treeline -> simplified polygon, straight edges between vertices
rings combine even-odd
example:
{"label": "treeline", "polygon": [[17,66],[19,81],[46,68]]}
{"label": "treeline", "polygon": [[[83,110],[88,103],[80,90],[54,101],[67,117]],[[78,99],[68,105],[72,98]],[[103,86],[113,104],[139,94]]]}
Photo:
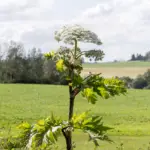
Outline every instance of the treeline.
{"label": "treeline", "polygon": [[40,49],[33,48],[27,52],[22,44],[14,42],[10,42],[5,48],[5,52],[4,50],[0,52],[0,83],[34,83],[53,84],[66,84],[66,81],[62,80],[62,78],[63,74],[61,74],[57,71],[55,67],[55,63],[53,61],[44,59],[43,55]]}
{"label": "treeline", "polygon": [[145,55],[137,54],[132,54],[131,57],[130,61],[150,61],[150,51],[148,51]]}
{"label": "treeline", "polygon": [[150,89],[150,69],[148,70],[144,73],[145,74],[139,75],[134,79],[133,79],[129,77],[121,77],[120,79],[124,81],[127,87],[127,88],[140,89]]}

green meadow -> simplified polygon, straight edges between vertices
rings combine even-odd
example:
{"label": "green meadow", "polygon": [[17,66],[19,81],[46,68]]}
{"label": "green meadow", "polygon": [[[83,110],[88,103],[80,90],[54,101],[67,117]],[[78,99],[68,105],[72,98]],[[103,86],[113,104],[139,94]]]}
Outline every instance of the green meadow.
{"label": "green meadow", "polygon": [[[76,98],[75,105],[75,112],[80,113],[87,110],[91,110],[91,113],[99,115],[103,117],[104,124],[114,128],[107,133],[115,143],[110,144],[105,142],[101,142],[101,149],[106,150],[115,150],[118,145],[123,142],[125,150],[138,150],[140,147],[145,149],[150,141],[150,90],[129,90],[126,96],[121,95],[110,99],[106,100],[99,98],[98,102],[94,105],[90,104],[80,95]],[[18,131],[16,127],[23,121],[27,121],[33,123],[43,118],[50,116],[52,112],[56,115],[62,117],[63,119],[67,119],[68,105],[68,97],[69,99],[68,90],[67,86],[43,85],[21,84],[0,84],[0,137],[4,137],[10,135],[16,135]],[[77,144],[77,149],[84,150],[92,150],[93,148],[92,143],[88,142],[88,138],[87,135],[81,134],[75,131],[74,135],[74,139]],[[65,148],[65,143],[61,137],[59,145],[61,149]]]}
{"label": "green meadow", "polygon": [[131,61],[125,62],[127,61],[123,62],[109,62],[95,63],[86,63],[83,65],[85,69],[86,68],[92,68],[107,67],[120,67],[118,68],[127,67],[150,67],[150,62],[148,61]]}

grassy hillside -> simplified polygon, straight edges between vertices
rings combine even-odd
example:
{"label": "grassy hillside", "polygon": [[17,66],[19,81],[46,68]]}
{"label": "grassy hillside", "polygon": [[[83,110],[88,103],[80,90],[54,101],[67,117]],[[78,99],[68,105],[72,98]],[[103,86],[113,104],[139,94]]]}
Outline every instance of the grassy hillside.
{"label": "grassy hillside", "polygon": [[[76,100],[75,105],[75,112],[79,113],[91,109],[91,113],[97,114],[103,117],[104,123],[114,128],[113,130],[108,133],[116,143],[111,145],[106,143],[103,144],[103,150],[112,149],[116,149],[116,146],[121,142],[125,142],[127,150],[138,148],[144,144],[148,144],[150,135],[150,108],[149,110],[150,102],[150,91],[146,90],[129,90],[127,96],[118,96],[114,98],[106,100],[100,98],[96,105],[92,105],[88,104],[86,100],[79,95]],[[68,91],[67,87],[60,86],[40,85],[22,85],[0,84],[0,136],[10,134],[7,130],[7,127],[12,127],[11,134],[16,135],[16,126],[23,121],[35,122],[35,121],[48,116],[53,112],[57,115],[61,116],[65,119],[67,118],[68,106]],[[85,141],[86,137],[87,136],[75,133],[75,139],[78,143],[79,149],[86,149],[91,150],[92,146]],[[61,147],[64,143],[61,139]]]}
{"label": "grassy hillside", "polygon": [[134,78],[138,76],[139,74],[143,74],[145,72],[149,69],[150,69],[150,62],[141,62],[135,61],[137,62],[127,62],[105,63],[89,64],[84,64],[83,67],[84,65],[83,75],[87,75],[89,72],[96,73],[102,73],[103,76],[108,77],[117,76],[121,77],[124,76],[128,76],[132,78]]}
{"label": "grassy hillside", "polygon": [[150,67],[150,62],[138,61],[131,61],[127,62],[113,62],[99,63],[86,63],[84,64],[84,68],[92,68],[107,67],[122,67],[120,68],[125,67]]}

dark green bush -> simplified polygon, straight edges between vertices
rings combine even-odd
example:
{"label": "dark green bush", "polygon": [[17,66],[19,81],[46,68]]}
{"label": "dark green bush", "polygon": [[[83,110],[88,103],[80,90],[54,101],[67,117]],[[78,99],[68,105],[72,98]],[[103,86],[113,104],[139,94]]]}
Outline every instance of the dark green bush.
{"label": "dark green bush", "polygon": [[150,83],[150,69],[148,69],[143,75],[143,76],[148,83],[149,85]]}
{"label": "dark green bush", "polygon": [[128,76],[123,76],[125,77],[118,78],[124,81],[127,88],[132,88],[132,85],[133,79]]}
{"label": "dark green bush", "polygon": [[141,76],[139,76],[133,81],[132,86],[133,88],[138,89],[142,89],[148,86],[148,83],[144,77],[140,75]]}
{"label": "dark green bush", "polygon": [[150,83],[149,85],[144,88],[146,89],[150,89]]}

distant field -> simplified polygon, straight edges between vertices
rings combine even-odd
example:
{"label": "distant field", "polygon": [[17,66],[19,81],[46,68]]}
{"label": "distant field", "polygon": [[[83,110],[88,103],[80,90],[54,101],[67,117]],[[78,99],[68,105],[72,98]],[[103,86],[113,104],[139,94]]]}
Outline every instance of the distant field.
{"label": "distant field", "polygon": [[[88,104],[86,100],[81,97],[81,95],[78,96],[75,103],[75,112],[79,113],[91,109],[91,113],[97,114],[103,117],[104,124],[108,125],[114,129],[108,133],[111,137],[116,143],[112,144],[102,143],[102,150],[116,150],[117,145],[122,142],[125,144],[126,150],[136,150],[140,147],[143,147],[143,144],[148,144],[150,141],[150,104],[150,90],[129,90],[127,96],[119,96],[106,100],[100,98],[96,105],[92,105]],[[11,126],[11,134],[15,135],[17,131],[15,127],[23,121],[34,122],[42,118],[49,116],[53,111],[55,115],[63,116],[61,117],[65,119],[67,118],[68,104],[68,88],[63,86],[41,85],[26,85],[18,84],[14,85],[8,84],[0,84],[0,137],[5,135],[10,134],[7,130]],[[87,150],[91,150],[92,148],[91,144],[84,140],[88,138],[86,136],[81,134],[75,133],[75,141],[77,141],[78,145],[77,149]],[[62,140],[61,141],[61,146],[64,147]]]}
{"label": "distant field", "polygon": [[135,61],[129,61],[127,62],[113,62],[99,63],[84,63],[84,68],[92,68],[107,67],[116,67],[114,68],[118,67],[120,68],[125,67],[150,67],[150,62]]}
{"label": "distant field", "polygon": [[150,62],[119,62],[113,63],[114,62],[110,63],[105,63],[89,64],[84,64],[84,67],[83,74],[86,75],[90,72],[95,73],[102,73],[103,76],[107,77],[118,76],[120,77],[125,76],[129,76],[133,78],[135,78],[137,75],[142,74],[148,70],[149,68],[150,70]]}

